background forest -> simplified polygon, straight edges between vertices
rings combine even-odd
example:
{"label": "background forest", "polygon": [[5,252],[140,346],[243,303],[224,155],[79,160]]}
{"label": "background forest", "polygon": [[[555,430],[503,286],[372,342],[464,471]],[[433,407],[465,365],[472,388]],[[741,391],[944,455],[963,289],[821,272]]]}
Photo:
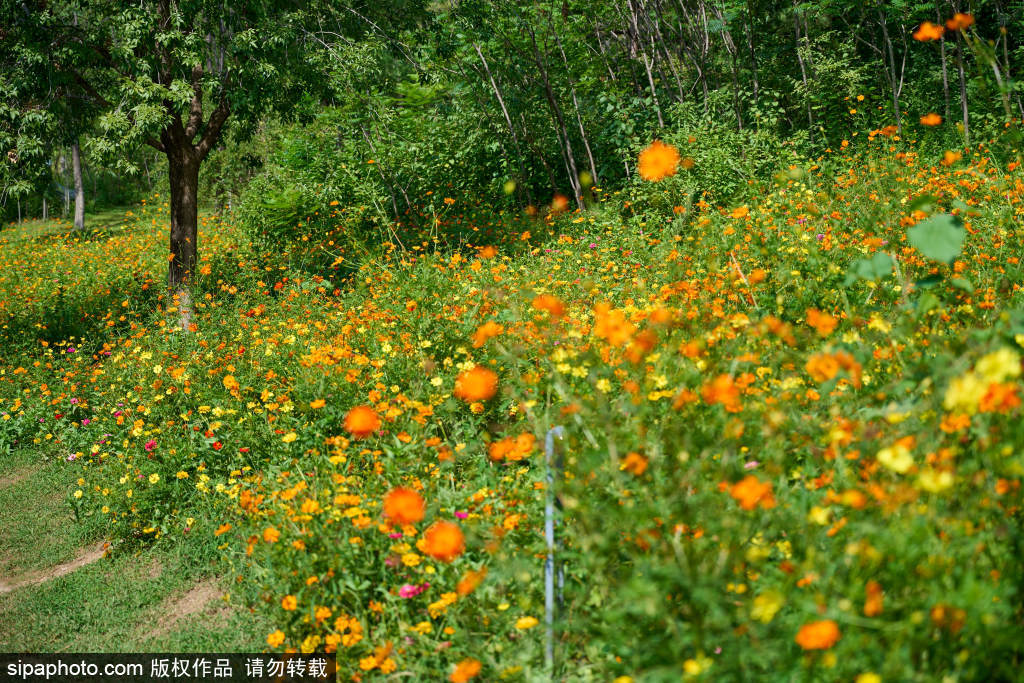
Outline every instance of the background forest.
{"label": "background forest", "polygon": [[[317,85],[294,97],[285,119],[273,115],[240,125],[232,121],[202,173],[204,202],[235,209],[257,232],[284,233],[301,217],[325,214],[330,201],[343,196],[355,222],[418,222],[438,211],[437,194],[471,194],[497,206],[542,207],[558,192],[581,203],[587,187],[623,188],[635,177],[634,154],[656,136],[684,145],[697,166],[687,185],[702,196],[721,200],[785,160],[816,155],[863,139],[870,130],[894,126],[897,134],[920,138],[919,117],[933,111],[949,124],[926,142],[937,150],[991,138],[1010,114],[1024,115],[1017,75],[1024,67],[1024,6],[1011,0],[970,2],[724,2],[649,0],[618,2],[401,2],[329,5],[301,35],[306,66],[317,70]],[[6,219],[42,215],[42,202],[67,213],[74,190],[72,147],[77,142],[84,154],[84,196],[91,207],[125,204],[163,186],[167,171],[157,151],[115,146],[119,122],[68,96],[63,117],[50,110],[7,108],[0,143],[9,150],[3,173],[2,207]],[[964,9],[977,19],[970,34],[950,31],[934,40],[914,40],[925,17],[937,22]],[[271,75],[263,89],[288,89]],[[7,79],[8,95],[16,93],[16,78]]]}

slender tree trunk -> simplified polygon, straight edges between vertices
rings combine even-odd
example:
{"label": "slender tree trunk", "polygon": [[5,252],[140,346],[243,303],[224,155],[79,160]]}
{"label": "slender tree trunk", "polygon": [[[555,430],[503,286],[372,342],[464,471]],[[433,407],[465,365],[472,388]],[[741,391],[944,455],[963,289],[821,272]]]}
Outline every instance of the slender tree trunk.
{"label": "slender tree trunk", "polygon": [[48,206],[46,197],[44,196],[42,199],[42,220],[45,221],[48,219]]}
{"label": "slender tree trunk", "polygon": [[192,301],[189,287],[197,259],[198,215],[198,182],[200,162],[190,145],[179,148],[168,147],[167,152],[171,203],[170,256],[168,282],[171,293],[175,299],[183,329],[190,329],[192,313]]}
{"label": "slender tree trunk", "polygon": [[562,57],[566,70],[566,75],[569,85],[575,113],[582,141],[587,155],[591,176],[591,183],[595,185],[599,184],[595,161],[586,133],[578,100],[574,81],[570,74],[570,69],[565,52],[559,37],[556,31],[555,35],[558,47]]}
{"label": "slender tree trunk", "polygon": [[676,83],[677,89],[678,100],[681,104],[685,99],[685,96],[680,75],[670,52],[668,49],[664,35],[661,29],[661,24],[663,20],[660,3],[655,3],[656,18],[648,20],[654,29],[654,35],[657,39],[660,48],[663,55]]}
{"label": "slender tree trunk", "polygon": [[531,134],[523,113],[519,112],[525,141],[536,159],[541,163],[547,174],[552,192],[558,191],[557,181],[553,170],[548,163],[543,152]]}
{"label": "slender tree trunk", "polygon": [[630,52],[633,57],[640,57],[644,66],[650,90],[652,100],[660,129],[665,127],[664,118],[657,95],[652,69],[655,64],[648,56],[640,30],[638,14],[639,10],[632,0],[626,0],[629,11],[628,24],[630,39]]}
{"label": "slender tree trunk", "polygon": [[532,28],[526,26],[531,38],[534,60],[539,70],[547,99],[556,123],[563,145],[562,151],[570,183],[578,208],[583,209],[582,189],[580,185],[579,174],[573,152],[571,141],[562,111],[553,90],[548,73]]}
{"label": "slender tree trunk", "polygon": [[889,63],[889,76],[894,114],[896,118],[897,131],[902,135],[902,116],[899,101],[903,83],[903,74],[901,73],[897,82],[896,68],[893,48],[892,43],[887,26],[887,20],[882,9],[879,9],[878,15]]}
{"label": "slender tree trunk", "polygon": [[501,91],[489,68],[488,64],[479,46],[474,43],[474,47],[481,61],[493,92],[498,102],[511,135],[516,152],[518,165],[520,174],[520,184],[526,185],[525,189],[528,203],[533,204],[532,197],[527,182],[527,176],[524,165],[522,152],[518,136],[514,125],[504,101]]}
{"label": "slender tree trunk", "polygon": [[966,78],[962,54],[962,47],[958,36],[956,51],[957,64],[960,88],[961,109],[964,138],[966,146],[970,146],[969,108],[968,104],[966,86]]}
{"label": "slender tree trunk", "polygon": [[795,40],[795,50],[801,74],[802,83],[804,87],[804,93],[806,109],[807,113],[808,125],[813,128],[814,122],[813,113],[809,97],[807,72],[804,60],[800,49],[801,35],[799,19],[797,12],[797,8],[796,1],[794,0],[794,12],[793,16]]}
{"label": "slender tree trunk", "polygon": [[75,199],[74,220],[74,230],[80,230],[84,228],[85,205],[82,172],[79,143],[76,139],[72,146],[72,160],[74,180]]}
{"label": "slender tree trunk", "polygon": [[610,77],[614,83],[617,79],[616,74],[608,60],[603,40],[598,22],[595,19],[595,35],[599,52]]}
{"label": "slender tree trunk", "polygon": [[760,88],[757,61],[757,50],[755,49],[754,32],[755,30],[753,14],[748,0],[746,7],[746,14],[745,29],[748,54],[750,60],[754,103],[758,102]]}
{"label": "slender tree trunk", "polygon": [[736,118],[738,130],[743,131],[742,107],[739,96],[740,84],[738,70],[738,48],[731,34],[731,31],[727,28],[728,24],[726,18],[719,7],[715,7],[714,10],[716,17],[721,24],[720,34],[724,45],[730,57],[732,82],[732,90],[734,110]]}
{"label": "slender tree trunk", "polygon": [[66,175],[67,165],[66,157],[62,153],[58,159],[58,173],[61,181],[61,185],[63,192],[64,200],[63,205],[62,218],[66,218],[69,211],[70,203],[70,193],[68,188]]}
{"label": "slender tree trunk", "polygon": [[[942,77],[944,100],[944,121],[949,119],[951,108],[950,92],[948,74],[946,49],[945,44],[946,40],[944,34],[940,39],[940,52],[942,73]],[[936,15],[938,24],[942,24],[940,10],[937,3],[936,8]]]}

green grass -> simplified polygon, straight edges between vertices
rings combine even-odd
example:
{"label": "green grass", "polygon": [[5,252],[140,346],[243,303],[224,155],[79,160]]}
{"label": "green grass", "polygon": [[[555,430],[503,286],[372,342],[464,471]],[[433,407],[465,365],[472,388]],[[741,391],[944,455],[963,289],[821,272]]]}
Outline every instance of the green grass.
{"label": "green grass", "polygon": [[59,564],[71,560],[79,549],[98,538],[99,531],[89,524],[76,522],[68,497],[77,476],[73,470],[42,451],[17,449],[0,461],[0,560],[0,575],[7,577]]}
{"label": "green grass", "polygon": [[[249,651],[260,649],[267,625],[247,612],[222,602],[226,583],[213,577],[214,567],[197,539],[174,544],[163,544],[140,552],[121,551],[59,577],[0,594],[0,651],[16,652],[77,651]],[[83,548],[100,540],[98,529],[87,520],[77,523],[66,497],[75,486],[75,470],[35,449],[15,450],[0,462],[0,575],[8,580],[70,561]],[[183,602],[197,584],[206,584],[208,601],[194,611],[182,610]],[[188,612],[178,620],[172,617],[176,610]]]}
{"label": "green grass", "polygon": [[[20,227],[16,222],[0,227],[0,239],[7,239],[11,242],[25,242],[54,235],[67,233],[73,229],[73,215],[68,217],[52,216],[45,220],[39,219],[24,220]],[[126,215],[133,207],[115,207],[86,211],[82,235],[89,236],[97,234],[109,234],[125,228],[132,224],[132,218]]]}

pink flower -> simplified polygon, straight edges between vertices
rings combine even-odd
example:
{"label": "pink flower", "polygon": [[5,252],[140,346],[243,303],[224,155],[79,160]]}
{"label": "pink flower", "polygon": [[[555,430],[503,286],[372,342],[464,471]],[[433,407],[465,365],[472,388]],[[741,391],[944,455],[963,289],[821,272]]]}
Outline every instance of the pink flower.
{"label": "pink flower", "polygon": [[145,443],[144,447],[147,452],[150,452],[154,450],[157,444],[156,440],[151,439]]}
{"label": "pink flower", "polygon": [[399,590],[399,596],[403,598],[411,598],[419,595],[425,591],[430,585],[429,581],[419,586],[411,584],[404,584]]}
{"label": "pink flower", "polygon": [[744,464],[744,469],[749,470],[753,469],[757,467],[758,467],[759,463],[758,461],[751,461]]}
{"label": "pink flower", "polygon": [[458,519],[463,520],[467,518],[468,516],[468,512],[464,511],[457,511],[456,510],[455,515]]}

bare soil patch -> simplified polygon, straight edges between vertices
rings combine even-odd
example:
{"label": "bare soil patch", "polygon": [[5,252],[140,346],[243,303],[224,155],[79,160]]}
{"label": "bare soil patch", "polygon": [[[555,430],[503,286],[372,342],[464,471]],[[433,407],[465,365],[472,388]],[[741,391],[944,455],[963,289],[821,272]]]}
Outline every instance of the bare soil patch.
{"label": "bare soil patch", "polygon": [[7,593],[22,587],[38,584],[63,576],[72,572],[103,557],[107,544],[104,542],[82,549],[75,558],[67,562],[46,569],[29,572],[21,575],[8,578],[0,577],[0,594]]}
{"label": "bare soil patch", "polygon": [[150,638],[161,637],[171,632],[179,622],[192,616],[202,614],[205,618],[226,619],[230,614],[230,610],[220,599],[224,592],[220,587],[216,579],[212,578],[200,582],[184,593],[169,597],[160,608],[160,617],[146,635]]}
{"label": "bare soil patch", "polygon": [[35,468],[29,467],[23,467],[0,475],[0,488],[12,486],[20,483],[26,480],[35,472]]}

